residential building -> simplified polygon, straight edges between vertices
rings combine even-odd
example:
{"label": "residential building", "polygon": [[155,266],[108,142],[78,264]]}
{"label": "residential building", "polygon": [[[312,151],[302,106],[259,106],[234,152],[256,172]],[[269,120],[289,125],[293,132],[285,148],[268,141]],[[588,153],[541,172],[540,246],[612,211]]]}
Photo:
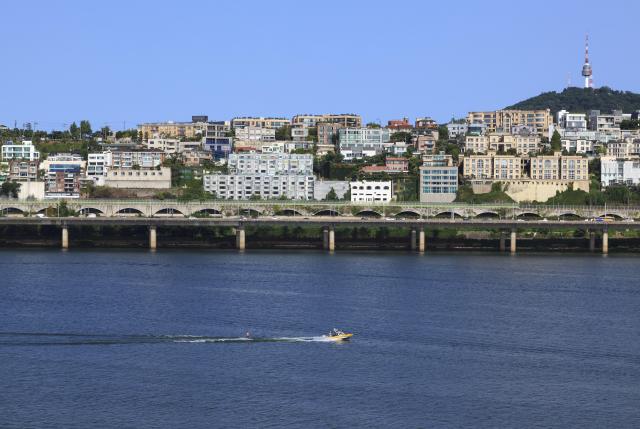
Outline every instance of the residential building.
{"label": "residential building", "polygon": [[340,128],[338,132],[339,148],[342,155],[348,160],[356,159],[365,156],[373,156],[382,153],[385,148],[385,144],[390,141],[390,131],[385,128],[371,128],[362,127],[358,128]]}
{"label": "residential building", "polygon": [[166,138],[189,139],[203,137],[207,134],[210,123],[202,119],[208,119],[208,116],[193,116],[191,122],[179,122],[169,121],[163,122],[143,123],[138,125],[138,132],[142,134],[143,141],[155,137]]}
{"label": "residential building", "polygon": [[106,176],[102,177],[98,180],[98,184],[109,187],[116,188],[149,189],[167,189],[171,188],[171,169],[167,167],[147,168],[142,168],[138,169],[114,167],[115,168],[109,168]]}
{"label": "residential building", "polygon": [[143,142],[143,146],[148,149],[151,149],[161,151],[167,154],[174,154],[178,152],[178,147],[181,140],[173,138],[158,137],[154,137],[147,140]]}
{"label": "residential building", "polygon": [[330,152],[334,152],[339,140],[338,130],[345,127],[341,124],[331,123],[317,123],[317,133],[318,139],[317,146],[319,155],[325,154]]}
{"label": "residential building", "polygon": [[462,157],[463,172],[463,176],[470,179],[517,179],[522,177],[522,157],[511,155],[499,155],[491,151],[483,155],[471,155]]}
{"label": "residential building", "polygon": [[388,123],[387,128],[388,128],[394,132],[408,132],[412,131],[413,127],[410,123],[408,119],[406,117],[400,120],[389,120]]}
{"label": "residential building", "polygon": [[531,157],[530,162],[530,178],[536,180],[556,180],[581,181],[589,179],[588,170],[588,159],[580,156],[561,156],[558,151],[553,155],[548,155]]}
{"label": "residential building", "polygon": [[313,149],[314,143],[310,141],[274,141],[276,142],[267,143],[263,144],[260,149],[260,152],[265,153],[290,153],[296,150],[301,150],[312,151]]}
{"label": "residential building", "polygon": [[419,153],[426,154],[433,153],[435,149],[436,145],[437,139],[432,133],[426,133],[428,134],[419,135],[415,136],[412,140],[413,144]]}
{"label": "residential building", "polygon": [[35,160],[34,161],[20,160],[17,159],[9,161],[8,180],[21,182],[26,181],[36,181],[38,178],[38,171],[39,161]]}
{"label": "residential building", "polygon": [[601,159],[601,183],[603,187],[606,187],[617,184],[628,185],[640,185],[640,157],[635,157],[627,159],[623,159],[610,156],[603,156]]}
{"label": "residential building", "polygon": [[277,199],[281,198],[303,200],[314,200],[314,175],[286,174],[274,174],[254,173],[252,174],[211,174],[203,176],[204,190],[222,199],[235,199],[239,200],[252,198],[269,199]]}
{"label": "residential building", "polygon": [[365,166],[362,168],[362,172],[367,173],[379,173],[396,174],[405,173],[409,171],[409,162],[408,158],[400,157],[392,157],[388,156],[385,160],[385,165],[379,165]]}
{"label": "residential building", "polygon": [[458,188],[458,168],[451,155],[447,155],[441,152],[440,154],[423,156],[423,164],[420,168],[420,202],[426,202],[449,203],[455,200]]}
{"label": "residential building", "polygon": [[517,154],[526,154],[538,152],[541,148],[541,138],[537,135],[529,135],[525,133],[521,135],[516,135],[509,133],[487,133],[489,134],[474,136],[469,134],[465,138],[465,151],[471,151],[474,153],[486,153],[489,151],[494,151],[502,153],[512,150],[515,150]]}
{"label": "residential building", "polygon": [[579,132],[587,130],[587,119],[586,114],[582,113],[571,113],[564,110],[560,110],[557,114],[557,121],[558,127],[568,131]]}
{"label": "residential building", "polygon": [[192,150],[188,151],[185,151],[180,154],[180,157],[185,166],[191,167],[200,166],[204,161],[213,161],[213,156],[211,152],[200,150]]}
{"label": "residential building", "polygon": [[326,200],[328,193],[332,190],[335,192],[338,199],[344,199],[346,194],[350,191],[350,185],[348,181],[324,180],[316,180],[314,183],[314,200]]}
{"label": "residential building", "polygon": [[80,198],[80,184],[81,168],[79,164],[63,163],[58,164],[50,164],[45,176],[45,198]]}
{"label": "residential building", "polygon": [[423,117],[421,118],[417,118],[415,122],[415,128],[418,129],[426,129],[437,130],[438,128],[438,124],[436,121],[429,117]]}
{"label": "residential building", "polygon": [[205,137],[203,144],[204,150],[210,152],[216,161],[226,158],[233,150],[233,137]]}
{"label": "residential building", "polygon": [[238,153],[230,154],[227,162],[229,174],[242,174],[249,175],[253,174],[270,175],[313,175],[313,155],[309,154],[269,153],[262,153],[250,152],[248,153]]}
{"label": "residential building", "polygon": [[589,130],[607,133],[620,133],[620,124],[624,118],[621,110],[615,110],[610,114],[603,114],[598,110],[591,110],[588,114],[588,126]]}
{"label": "residential building", "polygon": [[549,108],[544,110],[505,110],[473,112],[469,112],[467,119],[468,124],[485,124],[488,132],[510,132],[514,126],[524,125],[532,127],[541,136],[548,136],[550,129],[553,129],[553,119]]}
{"label": "residential building", "polygon": [[306,127],[317,127],[320,123],[341,125],[343,127],[362,127],[362,120],[360,115],[350,114],[323,114],[319,115],[309,114],[301,114],[293,117],[292,124],[295,125],[297,124]]}
{"label": "residential building", "polygon": [[4,161],[8,161],[16,159],[32,161],[40,159],[40,154],[31,141],[26,140],[19,143],[15,143],[11,141],[8,141],[2,145],[1,152],[3,162]]}
{"label": "residential building", "polygon": [[460,123],[458,122],[451,122],[446,125],[448,130],[449,138],[456,139],[456,138],[465,136],[468,130],[468,124],[465,122]]}
{"label": "residential building", "polygon": [[591,155],[595,154],[599,143],[594,140],[567,138],[566,138],[561,139],[562,146],[562,150],[570,153],[583,154],[587,154]]}
{"label": "residential building", "polygon": [[256,141],[267,142],[271,142],[276,140],[275,133],[276,130],[273,128],[262,127],[248,126],[244,126],[240,127],[235,127],[235,137],[237,141],[242,142],[251,142]]}
{"label": "residential building", "polygon": [[522,177],[522,160],[519,156],[505,155],[493,155],[493,179],[518,179]]}
{"label": "residential building", "polygon": [[291,125],[291,120],[284,118],[276,118],[254,117],[237,117],[231,120],[231,127],[234,129],[245,127],[261,128],[276,129],[281,128],[285,126]]}
{"label": "residential building", "polygon": [[165,153],[159,150],[147,149],[129,149],[127,150],[110,150],[105,152],[105,159],[107,167],[120,168],[132,168],[135,166],[143,168],[152,168],[160,166],[165,159]]}
{"label": "residential building", "polygon": [[305,126],[298,125],[294,125],[291,129],[291,137],[293,141],[307,141],[309,136],[309,128]]}
{"label": "residential building", "polygon": [[100,153],[88,153],[88,159],[86,169],[86,176],[92,178],[105,176],[108,168],[106,152],[102,152]]}
{"label": "residential building", "polygon": [[392,181],[368,181],[356,181],[350,182],[351,202],[357,202],[388,203],[392,198]]}
{"label": "residential building", "polygon": [[607,155],[617,158],[628,158],[634,156],[640,155],[640,139],[633,139],[629,138],[622,141],[614,141],[610,142],[606,145],[606,149]]}

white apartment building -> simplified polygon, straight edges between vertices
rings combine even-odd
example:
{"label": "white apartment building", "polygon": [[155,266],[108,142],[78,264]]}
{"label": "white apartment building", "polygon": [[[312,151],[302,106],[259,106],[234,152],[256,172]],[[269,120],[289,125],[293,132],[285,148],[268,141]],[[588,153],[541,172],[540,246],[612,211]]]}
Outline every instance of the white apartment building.
{"label": "white apartment building", "polygon": [[86,170],[86,176],[93,178],[105,176],[107,172],[107,165],[106,156],[104,152],[102,153],[89,153],[88,158]]}
{"label": "white apartment building", "polygon": [[640,155],[640,139],[626,139],[623,141],[615,141],[609,142],[606,146],[607,151],[607,155],[617,158],[627,158],[636,155]]}
{"label": "white apartment building", "polygon": [[314,175],[282,174],[275,175],[263,174],[211,174],[203,176],[204,191],[214,194],[218,198],[224,199],[243,200],[258,197],[262,199],[277,199],[281,198],[301,200],[314,200]]}
{"label": "white apartment building", "polygon": [[583,154],[594,154],[599,143],[596,141],[584,139],[571,139],[565,138],[561,140],[562,146],[562,150],[570,153]]}
{"label": "white apartment building", "polygon": [[155,137],[147,140],[148,141],[143,142],[143,146],[148,149],[158,150],[163,152],[167,154],[172,154],[177,153],[180,141],[179,139],[165,138],[159,137]]}
{"label": "white apartment building", "polygon": [[143,168],[153,168],[161,165],[165,158],[165,153],[159,150],[145,149],[141,150],[131,149],[123,150],[113,151],[109,150],[104,152],[106,165],[109,167],[118,168],[132,168],[136,166]]}
{"label": "white apartment building", "polygon": [[452,138],[456,138],[460,136],[464,136],[467,132],[468,128],[468,124],[465,122],[461,123],[449,123],[446,125],[448,130],[449,137]]}
{"label": "white apartment building", "polygon": [[268,142],[276,141],[275,134],[276,129],[272,128],[247,126],[235,128],[235,136],[236,140],[253,142],[255,141]]}
{"label": "white apartment building", "polygon": [[610,156],[603,156],[601,159],[601,183],[603,187],[606,187],[614,184],[635,185],[640,184],[640,157],[635,157],[631,159],[621,159]]}
{"label": "white apartment building", "polygon": [[392,196],[392,181],[355,181],[350,182],[351,200],[353,202],[362,202],[385,203],[391,202]]}
{"label": "white apartment building", "polygon": [[571,113],[564,110],[560,110],[557,114],[557,121],[558,127],[568,131],[578,132],[587,130],[587,119],[586,114],[582,113]]}
{"label": "white apartment building", "polygon": [[385,149],[385,145],[390,142],[390,130],[386,128],[369,128],[362,127],[358,128],[340,128],[338,131],[339,146],[340,152],[346,160],[358,159],[367,156],[373,156],[382,153]]}
{"label": "white apartment building", "polygon": [[275,175],[279,174],[288,175],[313,175],[313,155],[309,154],[271,153],[262,153],[250,152],[248,153],[234,153],[229,155],[227,163],[230,174],[252,174]]}
{"label": "white apartment building", "polygon": [[31,141],[26,140],[20,143],[16,143],[9,141],[2,145],[1,153],[3,161],[16,160],[23,160],[34,161],[40,159],[40,154]]}

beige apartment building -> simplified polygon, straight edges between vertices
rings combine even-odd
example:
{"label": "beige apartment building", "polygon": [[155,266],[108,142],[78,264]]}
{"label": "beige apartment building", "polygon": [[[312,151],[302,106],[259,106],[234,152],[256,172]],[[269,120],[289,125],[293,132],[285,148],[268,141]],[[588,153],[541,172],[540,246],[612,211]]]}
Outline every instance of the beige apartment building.
{"label": "beige apartment building", "polygon": [[284,126],[291,125],[291,120],[284,118],[277,118],[255,117],[239,117],[232,119],[231,124],[232,128],[245,127],[253,127],[273,129],[278,129]]}
{"label": "beige apartment building", "polygon": [[589,179],[588,170],[588,159],[580,156],[562,156],[558,153],[551,155],[531,157],[530,162],[530,178],[540,180],[575,180],[577,181]]}
{"label": "beige apartment building", "polygon": [[529,127],[535,130],[536,133],[542,136],[548,136],[549,130],[553,123],[553,119],[549,109],[543,110],[506,110],[469,112],[467,118],[467,124],[485,124],[488,132],[495,132],[499,131],[506,132],[512,132],[514,127]]}
{"label": "beige apartment building", "polygon": [[144,123],[138,125],[138,131],[142,133],[143,139],[150,139],[156,137],[172,138],[185,139],[194,138],[200,135],[204,135],[206,131],[207,123],[203,122],[170,122]]}
{"label": "beige apartment building", "polygon": [[465,151],[471,151],[475,153],[486,153],[489,151],[502,152],[506,152],[510,150],[515,150],[518,155],[540,152],[541,144],[540,136],[536,135],[516,135],[504,133],[489,133],[489,134],[477,136],[470,135],[465,137]]}
{"label": "beige apartment building", "polygon": [[472,179],[518,179],[522,177],[522,157],[511,155],[498,155],[493,152],[483,155],[472,155],[461,157],[463,168],[463,176]]}
{"label": "beige apartment building", "polygon": [[297,125],[301,125],[307,127],[316,127],[319,123],[332,124],[337,124],[346,127],[362,127],[362,120],[360,115],[350,114],[322,114],[318,115],[310,114],[300,114],[293,117],[292,124]]}

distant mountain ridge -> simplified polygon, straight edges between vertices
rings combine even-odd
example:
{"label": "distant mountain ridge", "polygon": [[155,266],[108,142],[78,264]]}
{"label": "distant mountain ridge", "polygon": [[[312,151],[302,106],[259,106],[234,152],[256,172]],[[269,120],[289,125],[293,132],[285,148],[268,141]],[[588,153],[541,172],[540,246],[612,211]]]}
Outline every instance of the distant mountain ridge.
{"label": "distant mountain ridge", "polygon": [[629,113],[636,110],[640,110],[640,94],[635,93],[628,91],[617,91],[608,87],[594,88],[587,88],[569,87],[558,93],[554,91],[541,93],[541,94],[519,102],[505,109],[533,110],[550,108],[553,115],[560,110],[566,110],[570,112],[581,113],[585,113],[592,109],[599,110],[603,113],[608,113],[614,110],[621,110],[626,113]]}

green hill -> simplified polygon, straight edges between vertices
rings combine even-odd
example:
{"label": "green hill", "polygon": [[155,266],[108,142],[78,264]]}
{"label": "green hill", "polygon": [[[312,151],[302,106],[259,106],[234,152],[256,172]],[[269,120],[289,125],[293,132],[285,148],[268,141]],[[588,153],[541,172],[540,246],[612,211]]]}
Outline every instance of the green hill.
{"label": "green hill", "polygon": [[605,114],[617,109],[627,113],[640,109],[640,94],[633,93],[629,91],[617,91],[607,87],[603,87],[594,89],[588,88],[569,87],[559,93],[554,91],[550,92],[546,92],[539,95],[520,102],[506,108],[509,109],[532,110],[550,108],[554,116],[557,111],[564,109],[571,112],[578,113],[585,113],[592,109],[599,110]]}

